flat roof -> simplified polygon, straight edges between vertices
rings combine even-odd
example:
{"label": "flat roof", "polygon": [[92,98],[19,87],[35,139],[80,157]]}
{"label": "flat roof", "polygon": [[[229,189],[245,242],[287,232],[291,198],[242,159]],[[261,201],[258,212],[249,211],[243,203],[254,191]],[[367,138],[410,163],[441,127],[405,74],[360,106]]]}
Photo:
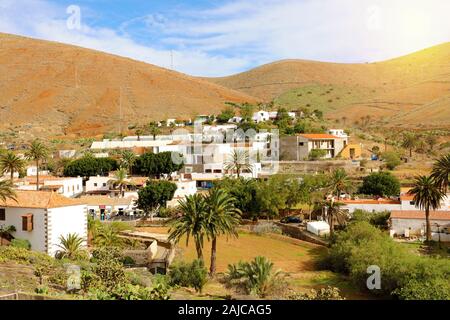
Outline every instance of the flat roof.
{"label": "flat roof", "polygon": [[330,134],[299,134],[299,136],[312,140],[329,139],[339,139],[341,138]]}

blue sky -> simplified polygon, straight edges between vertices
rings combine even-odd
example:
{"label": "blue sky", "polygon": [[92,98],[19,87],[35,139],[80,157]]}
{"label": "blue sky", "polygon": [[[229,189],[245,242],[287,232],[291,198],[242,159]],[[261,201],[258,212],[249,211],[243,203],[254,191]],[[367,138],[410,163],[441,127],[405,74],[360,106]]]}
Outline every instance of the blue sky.
{"label": "blue sky", "polygon": [[[178,71],[201,76],[222,76],[244,71],[259,65],[281,59],[304,59],[335,62],[368,62],[384,60],[402,55],[434,45],[450,41],[450,1],[446,0],[218,0],[148,0],[144,1],[100,0],[0,0],[0,32],[10,33],[73,44],[129,57],[168,68],[172,67]],[[78,6],[81,11],[81,28],[68,28],[66,20],[72,16],[65,11],[72,5]]]}

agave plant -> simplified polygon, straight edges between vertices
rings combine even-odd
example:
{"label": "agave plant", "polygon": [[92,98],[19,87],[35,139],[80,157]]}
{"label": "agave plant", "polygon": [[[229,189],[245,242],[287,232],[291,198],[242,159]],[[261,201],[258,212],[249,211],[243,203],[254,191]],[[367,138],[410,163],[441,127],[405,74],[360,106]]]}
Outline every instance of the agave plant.
{"label": "agave plant", "polygon": [[73,234],[69,234],[65,237],[61,235],[59,238],[60,242],[61,243],[57,245],[60,249],[62,249],[57,252],[56,256],[61,259],[65,258],[70,259],[75,259],[78,255],[83,249],[83,245],[84,239],[79,236],[75,233],[71,233]]}

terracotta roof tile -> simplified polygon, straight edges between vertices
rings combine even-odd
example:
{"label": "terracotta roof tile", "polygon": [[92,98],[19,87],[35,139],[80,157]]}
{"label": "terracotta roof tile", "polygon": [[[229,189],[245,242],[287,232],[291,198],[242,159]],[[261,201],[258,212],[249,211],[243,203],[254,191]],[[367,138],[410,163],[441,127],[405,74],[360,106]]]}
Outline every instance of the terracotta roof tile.
{"label": "terracotta roof tile", "polygon": [[[401,211],[392,211],[391,214],[391,218],[398,219],[424,219],[425,221],[425,213],[424,211],[414,210],[405,210]],[[433,220],[445,220],[450,221],[450,211],[431,211],[430,214],[430,219]]]}
{"label": "terracotta roof tile", "polygon": [[300,134],[299,136],[309,139],[313,140],[322,139],[338,139],[340,138],[330,134]]}
{"label": "terracotta roof tile", "polygon": [[33,191],[15,190],[16,196],[16,200],[8,199],[4,202],[0,202],[0,207],[28,208],[38,208],[45,209],[63,207],[81,205],[85,204],[80,201],[81,200],[75,199],[67,198],[54,192],[46,191]]}

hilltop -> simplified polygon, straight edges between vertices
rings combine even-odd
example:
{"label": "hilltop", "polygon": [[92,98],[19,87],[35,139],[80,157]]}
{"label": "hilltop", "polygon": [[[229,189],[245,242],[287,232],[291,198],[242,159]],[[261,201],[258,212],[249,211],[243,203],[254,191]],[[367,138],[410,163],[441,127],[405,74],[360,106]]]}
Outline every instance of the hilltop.
{"label": "hilltop", "polygon": [[378,119],[381,124],[388,126],[419,127],[450,127],[450,41],[403,57],[382,62],[359,64],[349,64],[329,63],[301,60],[285,60],[272,63],[232,76],[219,78],[208,78],[211,82],[269,101],[274,100],[276,105],[283,105],[293,108],[307,107],[324,111],[329,119],[340,119],[344,117],[351,121],[357,121],[360,117],[369,115],[374,119]]}
{"label": "hilltop", "polygon": [[[122,112],[122,128],[126,129],[129,124],[141,123],[168,118],[190,118],[197,114],[208,113],[221,110],[226,102],[256,102],[255,98],[210,82],[141,62],[75,46],[0,33],[0,113],[0,131],[9,129],[17,133],[31,133],[36,136],[44,136],[65,134],[69,136],[92,136],[112,131],[119,132]],[[120,109],[120,88],[122,88],[122,111]]]}

